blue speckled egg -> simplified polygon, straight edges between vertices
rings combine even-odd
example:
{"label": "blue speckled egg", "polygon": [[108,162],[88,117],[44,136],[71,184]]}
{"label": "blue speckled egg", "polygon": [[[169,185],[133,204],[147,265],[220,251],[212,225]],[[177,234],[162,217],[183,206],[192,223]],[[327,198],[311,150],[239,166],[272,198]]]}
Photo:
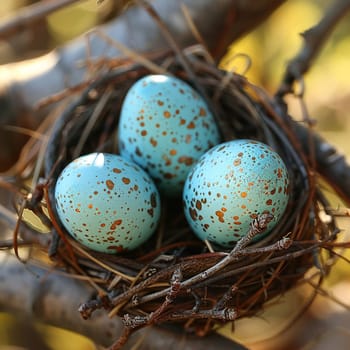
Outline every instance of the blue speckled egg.
{"label": "blue speckled egg", "polygon": [[65,228],[74,238],[85,246],[96,251],[108,253],[114,253],[136,248],[148,239],[156,229],[160,216],[160,200],[158,191],[153,182],[143,169],[117,155],[102,153],[92,153],[78,158],[67,165],[58,178],[55,189],[56,208],[60,219]]}
{"label": "blue speckled egg", "polygon": [[266,213],[272,214],[274,218],[268,225],[265,234],[271,231],[284,213],[288,200],[288,173],[285,165],[280,156],[267,145],[253,140],[242,139],[223,143],[214,147],[202,156],[190,172],[184,186],[183,196],[185,215],[191,227],[200,239],[210,241],[225,247],[230,247],[248,232],[251,223],[259,214]]}
{"label": "blue speckled egg", "polygon": [[189,171],[198,158],[210,148],[220,142],[219,131],[212,115],[202,97],[186,83],[174,77],[163,75],[148,75],[139,80],[129,89],[122,106],[120,118],[118,135],[120,154],[136,163],[146,170],[154,180],[161,193],[171,196],[181,195],[184,182]]}

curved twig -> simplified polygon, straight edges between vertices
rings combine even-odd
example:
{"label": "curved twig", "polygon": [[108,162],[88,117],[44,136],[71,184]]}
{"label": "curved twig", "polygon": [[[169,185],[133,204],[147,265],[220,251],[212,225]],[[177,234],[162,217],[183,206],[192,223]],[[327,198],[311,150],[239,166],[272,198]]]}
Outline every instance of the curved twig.
{"label": "curved twig", "polygon": [[277,97],[282,97],[286,94],[293,91],[293,86],[294,82],[300,80],[303,74],[307,72],[312,62],[319,53],[333,30],[339,22],[350,10],[350,2],[347,0],[336,0],[317,25],[307,30],[301,34],[304,40],[303,46],[297,55],[290,61],[288,65],[280,86],[276,94]]}

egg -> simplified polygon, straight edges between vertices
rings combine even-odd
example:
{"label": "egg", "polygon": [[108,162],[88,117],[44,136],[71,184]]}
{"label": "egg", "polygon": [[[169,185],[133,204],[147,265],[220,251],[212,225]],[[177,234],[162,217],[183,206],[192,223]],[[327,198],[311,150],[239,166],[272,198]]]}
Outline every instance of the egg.
{"label": "egg", "polygon": [[190,169],[203,153],[221,141],[219,131],[213,116],[204,100],[193,88],[183,81],[171,76],[161,75],[148,75],[137,81],[129,90],[123,102],[120,115],[118,139],[120,154],[124,157],[135,162],[148,172],[154,180],[161,193],[171,196],[181,196],[183,185]]}
{"label": "egg", "polygon": [[273,218],[267,227],[266,231],[260,235],[265,235],[272,230],[281,218],[287,205],[289,196],[288,192],[289,185],[288,172],[282,159],[272,148],[265,144],[254,140],[241,139],[227,142],[217,145],[202,156],[190,172],[184,185],[183,198],[186,219],[194,232],[200,239],[210,241],[224,247],[231,247],[242,237],[246,235],[253,220],[263,213],[272,214]]}
{"label": "egg", "polygon": [[116,253],[136,248],[148,239],[155,230],[160,218],[160,200],[158,190],[146,172],[138,166],[124,159],[118,155],[102,153],[93,153],[79,157],[67,165],[57,179],[55,190],[56,209],[60,220],[71,236],[85,246],[96,251],[108,253]]}

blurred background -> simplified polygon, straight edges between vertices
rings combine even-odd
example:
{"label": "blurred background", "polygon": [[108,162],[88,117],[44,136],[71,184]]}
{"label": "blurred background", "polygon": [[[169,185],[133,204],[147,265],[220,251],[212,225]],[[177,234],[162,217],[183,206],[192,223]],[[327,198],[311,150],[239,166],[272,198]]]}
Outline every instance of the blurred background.
{"label": "blurred background", "polygon": [[[293,318],[301,309],[307,295],[311,294],[311,287],[303,287],[298,291],[289,292],[282,300],[277,300],[260,315],[256,317],[236,322],[234,334],[229,325],[220,331],[224,335],[238,340],[252,349],[326,349],[334,345],[339,349],[347,349],[350,338],[350,313],[328,298],[320,295],[309,312],[295,323]],[[222,68],[242,72],[245,68],[246,61],[235,56],[244,53],[250,57],[252,64],[246,75],[251,82],[264,88],[272,95],[278,87],[287,63],[298,51],[302,43],[301,33],[318,22],[327,7],[331,2],[327,0],[289,0],[278,9],[263,24],[241,39],[230,46],[227,54],[220,63]],[[321,54],[305,77],[305,98],[311,117],[317,121],[316,130],[348,157],[350,156],[349,128],[350,112],[350,19],[340,22]],[[13,37],[9,40],[0,40],[0,65],[38,56],[48,52],[83,33],[89,29],[114,17],[128,5],[129,1],[105,0],[99,4],[94,0],[82,1],[58,11],[39,22],[27,31]],[[95,349],[95,345],[87,339],[73,333],[36,323],[32,323],[4,313],[0,313],[0,349],[44,349],[88,350]],[[330,294],[350,306],[350,281],[349,277],[350,267],[345,261],[339,260],[326,284]],[[27,0],[1,0],[0,5],[0,21],[16,13],[20,8],[36,2]],[[300,105],[291,97],[289,101],[291,114],[297,119],[301,119]],[[349,221],[345,218],[338,223],[343,230],[343,236],[349,237]],[[330,194],[334,208],[344,206],[338,198]],[[34,344],[28,345],[23,334],[30,336]],[[310,337],[310,330],[314,331],[314,336]],[[349,259],[349,253],[343,252]]]}

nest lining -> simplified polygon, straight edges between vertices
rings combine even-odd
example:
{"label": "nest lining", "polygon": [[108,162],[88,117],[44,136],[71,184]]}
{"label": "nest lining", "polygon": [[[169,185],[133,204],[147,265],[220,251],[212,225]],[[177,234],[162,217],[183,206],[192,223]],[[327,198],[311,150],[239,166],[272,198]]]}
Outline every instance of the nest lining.
{"label": "nest lining", "polygon": [[[241,249],[231,252],[215,246],[213,252],[209,252],[207,246],[194,236],[184,218],[181,199],[163,199],[162,219],[157,231],[151,239],[135,251],[121,255],[111,255],[90,251],[71,239],[60,224],[54,209],[54,190],[55,180],[66,164],[81,154],[99,151],[103,152],[118,153],[116,146],[116,134],[120,109],[123,99],[131,85],[142,76],[153,73],[142,65],[132,61],[109,72],[89,86],[74,103],[67,108],[53,126],[45,157],[45,177],[51,181],[48,190],[53,215],[50,219],[56,223],[52,229],[53,243],[49,255],[63,263],[67,270],[88,276],[97,290],[96,298],[87,301],[79,308],[83,318],[89,318],[96,308],[103,308],[111,316],[118,315],[122,317],[127,330],[133,330],[151,324],[170,322],[181,322],[188,329],[202,335],[220,323],[231,322],[237,318],[255,314],[261,310],[265,302],[297,285],[310,268],[321,263],[317,256],[322,244],[334,240],[338,231],[332,217],[328,224],[321,220],[320,212],[329,206],[319,189],[308,155],[301,147],[293,126],[295,122],[288,116],[285,106],[268,98],[262,90],[251,84],[242,76],[220,70],[195,51],[185,56],[191,72],[171,53],[154,56],[154,63],[160,65],[165,64],[168,72],[186,81],[201,93],[213,111],[224,141],[240,138],[256,139],[270,145],[280,154],[288,169],[290,181],[290,199],[285,213],[273,231],[263,239],[253,244],[249,241],[241,242]],[[63,241],[62,232],[66,237]]]}

